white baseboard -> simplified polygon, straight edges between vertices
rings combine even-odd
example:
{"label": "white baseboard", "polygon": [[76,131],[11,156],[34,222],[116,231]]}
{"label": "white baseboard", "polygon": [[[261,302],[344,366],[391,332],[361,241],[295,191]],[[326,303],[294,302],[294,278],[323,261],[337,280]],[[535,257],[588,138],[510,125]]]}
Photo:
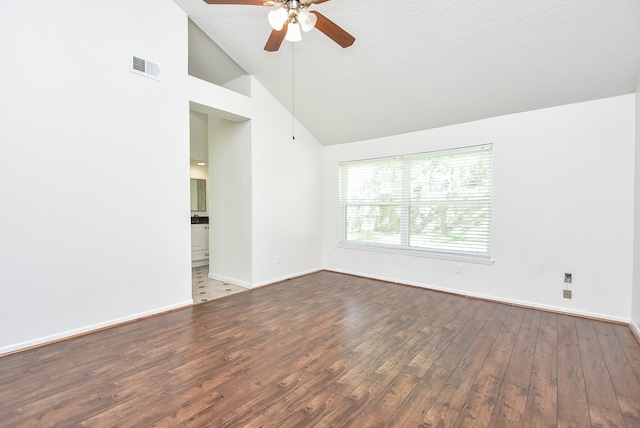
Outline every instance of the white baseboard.
{"label": "white baseboard", "polygon": [[253,288],[256,288],[265,286],[284,281],[298,277],[314,273],[319,272],[323,270],[322,268],[317,268],[295,273],[290,274],[282,277],[276,278],[261,282],[253,284]]}
{"label": "white baseboard", "polygon": [[315,268],[308,270],[299,272],[286,275],[281,277],[270,279],[269,280],[256,283],[252,283],[244,281],[234,278],[216,274],[214,273],[209,273],[208,277],[215,280],[243,287],[248,289],[252,289],[261,287],[273,284],[279,282],[313,273],[318,272],[324,270],[321,268]]}
{"label": "white baseboard", "polygon": [[634,334],[639,343],[640,341],[640,327],[633,321],[635,320],[631,320],[629,324],[630,328]]}
{"label": "white baseboard", "polygon": [[221,282],[239,286],[244,288],[251,289],[253,288],[251,283],[245,281],[230,277],[213,273],[209,273],[208,278],[216,280]]}
{"label": "white baseboard", "polygon": [[111,320],[70,330],[43,337],[38,338],[19,343],[6,346],[0,348],[0,356],[17,351],[22,350],[41,345],[54,342],[87,333],[118,325],[123,323],[140,319],[193,305],[193,300],[186,301],[163,307]]}
{"label": "white baseboard", "polygon": [[553,312],[611,321],[628,324],[632,321],[630,318],[619,317],[610,315],[561,307],[514,299],[510,299],[496,296],[479,293],[468,292],[461,290],[410,281],[401,281],[396,279],[339,269],[325,268],[325,270],[340,273],[379,280],[388,282],[434,290],[469,297],[526,307],[535,309],[539,309]]}

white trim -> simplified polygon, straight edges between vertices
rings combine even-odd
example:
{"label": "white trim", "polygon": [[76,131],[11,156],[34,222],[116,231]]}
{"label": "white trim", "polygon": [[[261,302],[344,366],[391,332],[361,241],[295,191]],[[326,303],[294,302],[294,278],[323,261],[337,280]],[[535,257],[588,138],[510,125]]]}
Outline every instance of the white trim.
{"label": "white trim", "polygon": [[640,341],[640,327],[633,321],[635,320],[630,320],[629,325],[630,328],[634,334],[639,343]]}
{"label": "white trim", "polygon": [[179,303],[119,318],[70,330],[39,338],[34,339],[19,343],[10,345],[0,348],[0,356],[13,352],[29,348],[54,342],[86,333],[91,333],[95,331],[131,321],[134,321],[154,315],[166,312],[191,306],[193,305],[193,300],[188,300]]}
{"label": "white trim", "polygon": [[243,287],[243,288],[252,289],[261,287],[269,285],[287,280],[321,271],[325,269],[319,267],[307,270],[289,274],[285,276],[279,277],[256,283],[251,283],[233,278],[211,273],[208,274],[208,277],[215,280]]}
{"label": "white trim", "polygon": [[370,244],[363,243],[359,244],[343,242],[337,242],[335,247],[354,250],[360,250],[385,253],[409,256],[421,257],[457,261],[471,263],[490,265],[495,264],[495,259],[491,258],[483,258],[471,256],[457,255],[444,253],[440,253],[422,250],[412,250],[379,245],[375,246]]}
{"label": "white trim", "polygon": [[322,271],[322,268],[316,268],[291,274],[281,277],[272,279],[258,283],[253,283],[253,288],[256,288],[265,286],[280,282],[310,274]]}
{"label": "white trim", "polygon": [[461,290],[410,281],[399,280],[390,278],[345,270],[329,268],[325,268],[325,270],[340,273],[379,280],[387,282],[418,287],[433,290],[459,295],[465,297],[472,297],[501,303],[510,304],[549,311],[553,312],[586,317],[617,322],[631,325],[631,318],[615,316],[593,312],[577,310],[575,309],[542,304],[521,300],[504,298],[485,294],[468,292]]}
{"label": "white trim", "polygon": [[216,280],[225,283],[227,283],[238,286],[248,289],[253,289],[252,283],[244,281],[234,278],[216,274],[212,273],[208,273],[208,278]]}
{"label": "white trim", "polygon": [[437,150],[425,151],[411,153],[377,157],[354,160],[347,160],[338,162],[338,165],[363,163],[375,161],[379,161],[410,158],[415,158],[422,157],[426,155],[435,155],[460,152],[466,152],[477,149],[483,150],[489,148],[493,148],[493,142],[483,144],[441,149]]}

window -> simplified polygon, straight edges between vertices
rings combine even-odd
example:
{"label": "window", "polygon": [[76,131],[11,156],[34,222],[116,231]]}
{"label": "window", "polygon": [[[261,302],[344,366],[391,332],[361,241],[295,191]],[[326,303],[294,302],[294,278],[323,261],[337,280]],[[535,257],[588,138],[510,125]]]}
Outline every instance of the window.
{"label": "window", "polygon": [[343,163],[339,164],[339,243],[358,245],[368,248],[391,249],[437,256],[458,256],[490,260],[492,145],[487,145],[461,149]]}

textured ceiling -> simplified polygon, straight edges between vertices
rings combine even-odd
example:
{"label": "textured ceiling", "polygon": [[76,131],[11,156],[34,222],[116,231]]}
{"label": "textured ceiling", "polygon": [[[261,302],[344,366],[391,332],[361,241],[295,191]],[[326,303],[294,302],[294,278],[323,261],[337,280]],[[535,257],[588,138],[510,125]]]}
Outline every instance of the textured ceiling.
{"label": "textured ceiling", "polygon": [[[358,141],[475,120],[488,117],[625,94],[634,92],[640,73],[640,0],[405,0],[400,2],[376,0],[333,0],[312,6],[357,38],[353,46],[344,50],[316,29],[304,34],[301,43],[284,42],[277,53],[262,50],[271,30],[266,15],[272,8],[258,6],[208,5],[202,0],[174,0],[197,25],[248,73],[253,75],[291,112],[295,93],[295,117],[324,145]],[[292,83],[293,69],[295,73],[295,92]]]}

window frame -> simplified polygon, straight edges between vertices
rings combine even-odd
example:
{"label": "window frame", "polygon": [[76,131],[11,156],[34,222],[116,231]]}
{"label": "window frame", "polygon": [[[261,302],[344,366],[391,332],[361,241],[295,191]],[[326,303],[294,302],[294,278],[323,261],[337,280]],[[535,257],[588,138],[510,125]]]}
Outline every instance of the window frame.
{"label": "window frame", "polygon": [[[338,247],[362,250],[440,259],[462,261],[483,264],[493,264],[491,243],[492,239],[493,179],[493,145],[489,143],[480,145],[386,157],[339,162],[338,167]],[[438,244],[434,241],[425,241],[434,244],[430,247],[410,246],[411,232],[411,219],[410,214],[413,207],[430,205],[435,206],[436,202],[415,201],[411,196],[411,176],[409,170],[412,161],[454,155],[458,153],[465,155],[482,150],[488,150],[488,172],[485,176],[488,180],[488,191],[482,194],[487,199],[470,202],[457,201],[457,206],[468,205],[474,205],[478,207],[478,212],[485,211],[486,232],[485,239],[486,251],[463,251],[450,248],[439,250],[432,248]],[[348,185],[344,183],[347,168],[352,165],[372,163],[391,163],[401,161],[402,174],[401,183],[403,196],[399,200],[387,201],[378,200],[356,201],[349,200],[346,196]],[[399,243],[387,243],[351,240],[347,239],[349,221],[346,216],[349,207],[356,206],[399,206],[400,222]],[[455,201],[446,200],[437,202],[442,205],[455,205]]]}

